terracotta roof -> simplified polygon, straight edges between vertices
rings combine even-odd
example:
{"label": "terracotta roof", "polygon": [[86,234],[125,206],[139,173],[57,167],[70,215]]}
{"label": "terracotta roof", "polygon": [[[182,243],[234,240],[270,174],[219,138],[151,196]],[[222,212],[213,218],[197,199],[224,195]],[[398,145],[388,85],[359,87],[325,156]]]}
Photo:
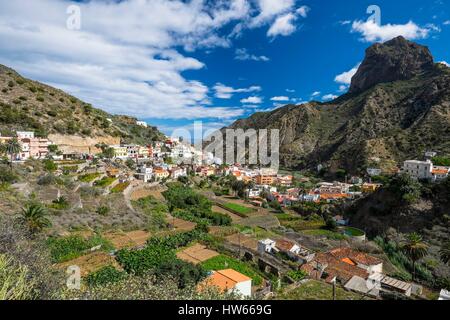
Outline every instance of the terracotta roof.
{"label": "terracotta roof", "polygon": [[286,240],[277,240],[276,243],[276,247],[281,250],[284,251],[290,251],[294,245],[295,244],[291,242]]}
{"label": "terracotta roof", "polygon": [[339,194],[320,194],[320,198],[323,199],[330,199],[347,198],[348,196],[348,194],[345,194],[341,193]]}
{"label": "terracotta roof", "polygon": [[251,280],[251,278],[238,272],[233,269],[226,269],[224,270],[220,270],[216,272],[238,283],[246,281]]}
{"label": "terracotta roof", "polygon": [[338,259],[342,260],[343,259],[347,258],[359,264],[362,264],[370,266],[371,265],[377,265],[383,262],[382,261],[382,260],[378,258],[369,255],[352,249],[347,247],[339,248],[330,251],[329,253]]}
{"label": "terracotta roof", "polygon": [[320,253],[316,255],[315,260],[319,262],[326,267],[325,272],[329,275],[333,275],[343,282],[347,282],[355,275],[365,279],[367,279],[369,275],[367,271],[354,265],[345,262],[329,253]]}
{"label": "terracotta roof", "polygon": [[442,169],[435,169],[431,171],[433,172],[431,173],[436,174],[448,174],[448,170]]}
{"label": "terracotta roof", "polygon": [[199,284],[198,288],[200,291],[205,289],[208,286],[212,286],[217,287],[220,291],[225,292],[229,290],[234,288],[238,283],[250,280],[252,279],[232,269],[226,269],[224,270],[220,270],[215,272]]}

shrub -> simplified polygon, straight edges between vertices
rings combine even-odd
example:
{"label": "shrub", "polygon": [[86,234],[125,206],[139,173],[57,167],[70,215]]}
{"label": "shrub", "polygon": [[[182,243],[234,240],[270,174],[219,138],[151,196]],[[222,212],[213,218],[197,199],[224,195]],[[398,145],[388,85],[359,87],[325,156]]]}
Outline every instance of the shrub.
{"label": "shrub", "polygon": [[0,166],[0,182],[5,183],[14,183],[16,180],[17,182],[17,177],[10,169],[5,167],[6,166]]}
{"label": "shrub", "polygon": [[85,239],[78,235],[68,236],[70,237],[56,238],[49,238],[47,241],[47,245],[50,250],[51,257],[54,263],[59,263],[74,259],[84,254],[88,250],[94,247],[101,245],[101,250],[108,251],[112,249],[112,245],[105,239],[98,235],[95,235],[89,239]]}
{"label": "shrub", "polygon": [[38,178],[37,183],[39,185],[45,186],[47,185],[51,185],[55,183],[56,183],[56,177],[52,174],[51,173],[42,176]]}
{"label": "shrub", "polygon": [[44,165],[44,169],[49,172],[53,172],[57,170],[58,166],[56,164],[53,160],[46,159],[43,163]]}
{"label": "shrub", "polygon": [[96,212],[100,215],[104,216],[108,215],[109,211],[110,213],[110,208],[106,206],[102,206],[98,208],[97,208]]}
{"label": "shrub", "polygon": [[125,272],[121,271],[119,271],[115,268],[112,266],[106,266],[93,273],[89,274],[86,278],[87,283],[90,287],[101,286],[111,283],[114,283],[122,280],[127,276]]}
{"label": "shrub", "polygon": [[130,184],[130,182],[123,182],[118,184],[113,188],[111,190],[112,193],[122,193]]}

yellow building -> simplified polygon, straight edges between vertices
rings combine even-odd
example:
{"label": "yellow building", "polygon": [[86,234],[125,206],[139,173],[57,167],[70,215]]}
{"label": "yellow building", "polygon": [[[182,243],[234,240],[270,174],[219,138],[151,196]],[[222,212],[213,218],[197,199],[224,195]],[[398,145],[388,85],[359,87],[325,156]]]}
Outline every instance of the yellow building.
{"label": "yellow building", "polygon": [[383,185],[379,184],[371,183],[364,183],[361,187],[361,191],[365,193],[370,193],[374,192]]}
{"label": "yellow building", "polygon": [[113,146],[111,147],[114,151],[114,157],[119,158],[127,158],[128,156],[127,148],[126,147],[118,146]]}

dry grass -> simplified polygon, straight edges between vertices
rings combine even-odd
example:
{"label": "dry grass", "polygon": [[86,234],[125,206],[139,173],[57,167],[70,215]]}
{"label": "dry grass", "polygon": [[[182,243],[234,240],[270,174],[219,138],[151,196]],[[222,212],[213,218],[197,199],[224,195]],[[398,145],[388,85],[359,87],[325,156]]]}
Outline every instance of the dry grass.
{"label": "dry grass", "polygon": [[205,261],[210,259],[219,255],[219,253],[215,251],[208,249],[204,246],[199,244],[196,244],[192,246],[185,249],[184,250],[177,253],[177,257],[182,260],[195,264],[198,264]]}

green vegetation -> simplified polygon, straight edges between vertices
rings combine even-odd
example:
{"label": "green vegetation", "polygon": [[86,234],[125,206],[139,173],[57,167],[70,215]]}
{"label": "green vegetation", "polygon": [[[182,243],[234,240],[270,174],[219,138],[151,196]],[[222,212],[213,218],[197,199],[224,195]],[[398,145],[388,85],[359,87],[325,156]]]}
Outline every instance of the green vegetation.
{"label": "green vegetation", "polygon": [[43,161],[44,169],[48,172],[53,172],[57,170],[58,168],[58,167],[53,160],[47,159]]}
{"label": "green vegetation", "polygon": [[68,208],[70,204],[69,203],[67,199],[63,196],[60,197],[52,201],[51,209],[52,208],[59,210],[63,210]]}
{"label": "green vegetation", "polygon": [[287,216],[282,215],[277,217],[280,222],[282,226],[292,229],[295,231],[311,230],[318,229],[325,227],[325,222],[322,217],[314,214],[306,217],[294,216],[291,215]]}
{"label": "green vegetation", "polygon": [[252,284],[256,286],[262,284],[262,277],[248,264],[224,255],[220,255],[205,261],[201,264],[204,269],[209,270],[219,270],[231,268],[249,277],[253,280]]}
{"label": "green vegetation", "polygon": [[300,281],[306,278],[307,277],[307,273],[305,271],[301,270],[292,270],[288,272],[287,271],[287,276],[288,276],[295,281]]}
{"label": "green vegetation", "polygon": [[99,173],[90,173],[88,174],[80,175],[78,178],[78,180],[85,183],[89,183],[93,181],[99,177],[100,177],[101,174]]}
{"label": "green vegetation", "polygon": [[116,181],[116,178],[110,177],[105,177],[99,180],[95,181],[94,185],[98,187],[102,187],[103,188],[109,186],[115,181]]}
{"label": "green vegetation", "polygon": [[111,193],[120,193],[124,192],[124,191],[130,184],[130,182],[123,182],[118,184],[111,189]]}
{"label": "green vegetation", "polygon": [[344,233],[350,236],[354,237],[358,237],[363,236],[365,235],[364,231],[361,230],[357,228],[349,227],[345,227],[344,229]]}
{"label": "green vegetation", "polygon": [[22,208],[20,215],[20,220],[23,224],[27,226],[31,233],[35,233],[43,230],[43,229],[51,226],[51,222],[47,217],[48,213],[44,206],[40,204],[36,203],[32,203]]}
{"label": "green vegetation", "polygon": [[96,213],[97,213],[102,216],[107,216],[110,211],[110,208],[106,206],[102,206],[98,208],[97,207]]}
{"label": "green vegetation", "polygon": [[101,246],[101,250],[105,251],[109,251],[113,249],[113,246],[107,240],[103,238],[99,235],[95,235],[87,239],[84,238],[78,235],[71,235],[73,236],[64,237],[60,238],[52,237],[47,240],[47,245],[50,251],[51,256],[53,263],[59,263],[71,260],[76,258],[82,255],[92,248],[99,246]]}
{"label": "green vegetation", "polygon": [[342,240],[346,239],[346,236],[340,233],[324,229],[314,229],[310,230],[305,230],[301,232],[307,235],[318,236],[324,236],[328,238],[328,239],[337,240]]}
{"label": "green vegetation", "polygon": [[231,218],[227,215],[211,211],[212,204],[206,197],[197,193],[189,187],[186,187],[180,183],[177,182],[168,184],[168,190],[163,193],[164,196],[168,203],[171,214],[177,217],[199,223],[206,223],[216,225],[231,225]]}
{"label": "green vegetation", "polygon": [[432,161],[434,165],[439,166],[450,166],[450,157],[442,157],[439,156],[432,158]]}
{"label": "green vegetation", "polygon": [[169,210],[167,206],[163,203],[159,201],[153,196],[148,196],[150,197],[143,198],[133,202],[133,205],[137,208],[141,209],[148,217],[148,229],[152,231],[156,231],[167,226],[166,217]]}
{"label": "green vegetation", "polygon": [[252,208],[250,208],[234,203],[225,203],[224,206],[229,209],[238,213],[245,216],[254,211]]}
{"label": "green vegetation", "polygon": [[34,281],[30,281],[29,276],[29,271],[27,267],[20,264],[18,265],[9,257],[3,254],[0,254],[0,301],[11,300],[28,300],[33,298],[32,290],[28,289],[31,288],[35,285]]}
{"label": "green vegetation", "polygon": [[422,237],[416,233],[412,233],[407,235],[406,241],[402,245],[402,249],[412,262],[413,266],[413,281],[415,280],[416,268],[416,263],[427,255],[428,249],[428,245],[424,243]]}
{"label": "green vegetation", "polygon": [[118,271],[115,267],[111,266],[106,266],[93,273],[89,274],[86,278],[86,280],[89,286],[93,287],[98,286],[103,286],[110,283],[114,283],[123,280],[127,275],[126,273],[122,271]]}
{"label": "green vegetation", "polygon": [[400,174],[402,175],[395,176],[390,182],[388,186],[389,190],[399,197],[404,203],[410,204],[416,202],[420,198],[421,192],[421,184],[413,179],[407,174]]}
{"label": "green vegetation", "polygon": [[135,275],[143,275],[148,272],[150,272],[159,276],[164,275],[168,275],[176,279],[180,288],[184,288],[190,284],[198,282],[206,276],[205,270],[199,266],[195,266],[189,263],[179,260],[176,256],[175,248],[185,246],[195,240],[200,239],[206,230],[202,227],[198,227],[190,232],[181,233],[170,236],[153,238],[149,239],[146,247],[141,250],[130,250],[126,249],[120,250],[117,254],[117,260],[127,273]]}
{"label": "green vegetation", "polygon": [[402,245],[398,243],[393,241],[389,241],[379,236],[374,239],[374,242],[380,246],[388,257],[390,261],[399,271],[395,274],[392,275],[406,281],[412,281],[412,272],[415,268],[416,277],[430,284],[434,282],[433,276],[425,264],[419,263],[414,263],[415,266],[413,268],[413,263],[410,258],[406,255]]}

